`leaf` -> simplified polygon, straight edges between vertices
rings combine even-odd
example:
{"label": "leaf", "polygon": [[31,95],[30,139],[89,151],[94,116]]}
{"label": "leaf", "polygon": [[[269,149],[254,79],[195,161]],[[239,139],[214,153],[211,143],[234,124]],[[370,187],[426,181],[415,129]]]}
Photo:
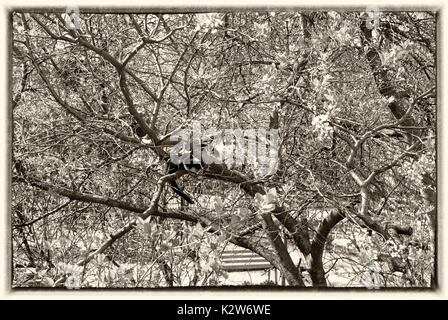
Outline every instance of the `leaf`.
{"label": "leaf", "polygon": [[251,213],[249,209],[245,208],[238,208],[237,211],[237,215],[241,218],[243,219],[250,215],[250,213]]}
{"label": "leaf", "polygon": [[266,213],[268,212],[272,212],[275,208],[275,204],[271,203],[272,204],[265,204],[262,208],[262,212]]}
{"label": "leaf", "polygon": [[164,243],[161,243],[160,246],[160,251],[164,252],[170,250],[171,248],[172,247]]}
{"label": "leaf", "polygon": [[231,218],[231,225],[236,226],[234,225],[238,225],[241,221],[241,218],[237,215],[233,215]]}
{"label": "leaf", "polygon": [[117,272],[114,268],[111,268],[108,270],[107,277],[109,280],[114,280],[117,276]]}
{"label": "leaf", "polygon": [[254,202],[256,207],[260,209],[263,207],[264,200],[264,196],[259,193],[256,193],[255,198],[254,196],[255,201]]}
{"label": "leaf", "polygon": [[276,189],[274,188],[270,188],[266,195],[266,203],[270,204],[272,203],[276,203],[278,198]]}
{"label": "leaf", "polygon": [[216,250],[218,248],[218,244],[215,242],[211,242],[210,245],[210,247],[212,250]]}
{"label": "leaf", "polygon": [[201,239],[203,237],[204,231],[204,230],[201,224],[198,222],[195,226],[192,233],[192,237],[197,239]]}
{"label": "leaf", "polygon": [[202,267],[202,271],[207,272],[209,271],[211,267],[210,262],[205,263]]}
{"label": "leaf", "polygon": [[212,204],[214,208],[217,213],[222,213],[224,205],[221,198],[216,196],[215,196],[212,201]]}
{"label": "leaf", "polygon": [[171,242],[170,241],[172,247],[176,247],[177,246],[181,243],[180,242],[178,239],[172,239]]}
{"label": "leaf", "polygon": [[175,237],[177,233],[175,230],[169,230],[169,232],[166,238],[169,241],[175,238]]}
{"label": "leaf", "polygon": [[152,231],[152,227],[148,220],[147,222],[146,220],[144,225],[143,225],[144,227],[144,231],[149,235],[151,235]]}
{"label": "leaf", "polygon": [[107,257],[103,254],[98,254],[96,257],[96,261],[100,264],[104,262],[105,261],[105,257]]}
{"label": "leaf", "polygon": [[258,36],[262,36],[266,35],[267,30],[268,26],[268,24],[266,22],[262,23],[256,23],[255,21],[254,26],[254,28],[257,35]]}
{"label": "leaf", "polygon": [[53,279],[52,279],[48,277],[44,277],[41,282],[43,286],[48,287],[52,287],[54,286],[54,282]]}

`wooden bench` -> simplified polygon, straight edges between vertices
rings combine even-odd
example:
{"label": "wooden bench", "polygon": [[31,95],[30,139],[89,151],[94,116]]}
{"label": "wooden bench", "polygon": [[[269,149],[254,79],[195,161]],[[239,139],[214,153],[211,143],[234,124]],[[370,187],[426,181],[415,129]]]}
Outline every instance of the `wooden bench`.
{"label": "wooden bench", "polygon": [[267,260],[255,253],[247,249],[234,249],[224,251],[221,256],[222,270],[229,272],[255,271],[265,270],[273,268],[273,267]]}

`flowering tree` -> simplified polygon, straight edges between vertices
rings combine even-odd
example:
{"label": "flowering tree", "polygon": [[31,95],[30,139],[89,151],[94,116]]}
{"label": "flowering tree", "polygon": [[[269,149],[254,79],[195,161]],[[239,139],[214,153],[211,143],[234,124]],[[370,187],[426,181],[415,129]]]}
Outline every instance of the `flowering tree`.
{"label": "flowering tree", "polygon": [[[382,12],[377,28],[368,24],[366,14],[358,12],[287,12],[244,12],[197,14],[108,14],[81,12],[77,26],[68,25],[64,14],[12,12],[12,109],[13,115],[12,194],[14,282],[16,286],[60,286],[76,274],[81,286],[130,287],[219,285],[224,275],[220,255],[228,243],[249,249],[267,259],[292,286],[364,285],[367,270],[377,270],[380,286],[425,287],[434,285],[436,206],[436,12]],[[167,174],[166,167],[173,144],[172,138],[179,129],[190,129],[193,121],[199,121],[204,128],[279,130],[276,172],[260,172],[258,162],[230,166],[223,163],[208,164],[193,172],[184,168]],[[196,204],[188,206],[165,186],[176,179]],[[332,279],[343,271],[347,280],[342,284]]]}

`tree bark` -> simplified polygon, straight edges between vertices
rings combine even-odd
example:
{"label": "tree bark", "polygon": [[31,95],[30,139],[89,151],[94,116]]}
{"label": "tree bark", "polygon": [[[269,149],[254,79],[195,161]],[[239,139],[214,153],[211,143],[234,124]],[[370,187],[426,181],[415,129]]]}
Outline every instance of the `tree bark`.
{"label": "tree bark", "polygon": [[325,244],[329,234],[335,225],[345,218],[345,214],[341,210],[337,209],[332,209],[319,226],[311,245],[311,252],[309,257],[309,261],[310,269],[309,271],[313,285],[313,286],[318,287],[327,287],[327,284],[325,276],[325,271],[323,267],[323,255]]}

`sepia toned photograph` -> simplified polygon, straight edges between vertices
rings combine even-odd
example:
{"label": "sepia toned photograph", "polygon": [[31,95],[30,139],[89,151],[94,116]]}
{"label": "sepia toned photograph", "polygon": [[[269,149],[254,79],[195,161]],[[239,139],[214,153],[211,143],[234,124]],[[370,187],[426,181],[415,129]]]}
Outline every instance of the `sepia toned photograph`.
{"label": "sepia toned photograph", "polygon": [[343,289],[373,292],[390,289],[415,290],[438,288],[437,249],[437,153],[439,89],[439,12],[431,8],[385,10],[380,7],[330,9],[326,8],[228,9],[192,8],[150,9],[117,7],[113,9],[69,6],[41,8],[17,8],[9,10],[9,183],[10,283],[13,290],[28,288],[68,290],[101,289],[231,289],[290,290]]}

